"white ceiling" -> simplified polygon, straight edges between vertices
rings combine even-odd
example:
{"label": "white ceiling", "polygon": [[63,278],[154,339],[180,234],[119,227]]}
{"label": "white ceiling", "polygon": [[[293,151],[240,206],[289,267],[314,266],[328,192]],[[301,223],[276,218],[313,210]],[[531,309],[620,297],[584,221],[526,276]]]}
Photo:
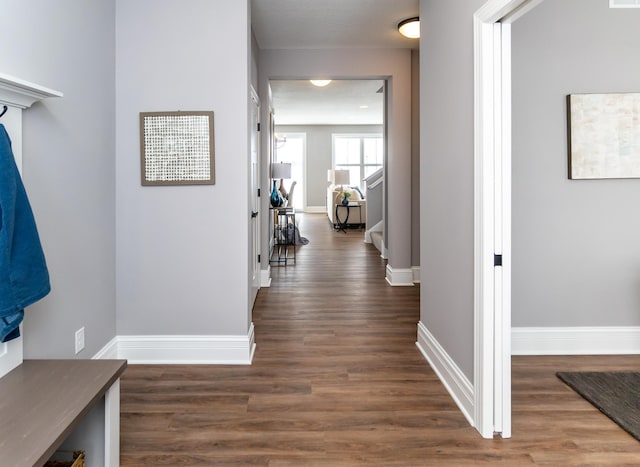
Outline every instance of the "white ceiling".
{"label": "white ceiling", "polygon": [[343,125],[366,124],[383,124],[384,96],[382,92],[378,92],[383,85],[383,80],[335,80],[325,87],[316,87],[307,80],[283,81],[274,79],[271,83],[276,124],[281,125],[320,125],[324,124]]}
{"label": "white ceiling", "polygon": [[[419,14],[419,0],[252,0],[252,25],[260,49],[384,48],[418,48],[419,40],[403,38],[397,31],[397,24],[402,20]],[[318,88],[305,81],[272,81],[276,124],[383,124],[383,95],[375,93],[382,85],[382,81],[352,81],[342,80],[333,82],[324,88]],[[365,110],[360,106],[369,106]]]}
{"label": "white ceiling", "polygon": [[419,15],[419,0],[252,0],[251,5],[252,24],[260,49],[307,49],[330,48],[418,48],[418,40],[405,38],[397,32],[397,25],[401,20]]}

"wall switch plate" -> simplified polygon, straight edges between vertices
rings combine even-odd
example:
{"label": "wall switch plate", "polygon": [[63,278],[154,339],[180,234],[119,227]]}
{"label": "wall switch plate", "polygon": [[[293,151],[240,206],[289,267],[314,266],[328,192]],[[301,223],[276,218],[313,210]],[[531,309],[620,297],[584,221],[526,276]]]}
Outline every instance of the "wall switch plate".
{"label": "wall switch plate", "polygon": [[77,354],[84,349],[85,345],[85,329],[86,328],[82,327],[76,331],[75,336],[75,353]]}

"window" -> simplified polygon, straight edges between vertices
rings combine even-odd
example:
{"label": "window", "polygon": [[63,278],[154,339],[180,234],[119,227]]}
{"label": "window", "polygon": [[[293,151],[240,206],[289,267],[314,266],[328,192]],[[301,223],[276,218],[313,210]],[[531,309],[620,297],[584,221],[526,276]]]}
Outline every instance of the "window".
{"label": "window", "polygon": [[304,206],[305,179],[304,174],[304,164],[306,149],[306,133],[287,133],[283,143],[279,144],[276,149],[276,153],[275,162],[279,163],[282,162],[292,164],[292,176],[291,180],[284,180],[283,183],[288,192],[292,184],[295,180],[296,185],[292,199],[292,205],[295,209],[302,210]]}
{"label": "window", "polygon": [[362,180],[370,175],[374,172],[383,167],[383,137],[379,134],[333,134],[333,165],[334,169],[345,169],[350,171],[350,184],[364,189]]}

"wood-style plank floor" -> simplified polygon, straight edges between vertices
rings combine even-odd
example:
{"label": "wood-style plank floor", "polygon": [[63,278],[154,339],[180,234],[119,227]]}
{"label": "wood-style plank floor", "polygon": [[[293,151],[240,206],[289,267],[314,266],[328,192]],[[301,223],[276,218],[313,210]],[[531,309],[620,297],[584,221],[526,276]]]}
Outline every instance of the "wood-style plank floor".
{"label": "wood-style plank floor", "polygon": [[311,243],[298,249],[297,265],[274,268],[272,287],[260,290],[254,311],[257,350],[252,366],[129,365],[121,381],[121,464],[125,466],[152,465],[189,466],[452,466],[501,465],[505,466],[640,465],[640,444],[556,378],[555,371],[570,369],[640,369],[640,356],[598,357],[515,357],[513,367],[513,439],[484,440],[471,428],[415,346],[419,307],[419,286],[389,288],[384,279],[385,264],[374,247],[363,243],[361,230],[348,230],[347,234],[331,231],[325,215],[304,215],[300,223],[301,234],[309,238]]}

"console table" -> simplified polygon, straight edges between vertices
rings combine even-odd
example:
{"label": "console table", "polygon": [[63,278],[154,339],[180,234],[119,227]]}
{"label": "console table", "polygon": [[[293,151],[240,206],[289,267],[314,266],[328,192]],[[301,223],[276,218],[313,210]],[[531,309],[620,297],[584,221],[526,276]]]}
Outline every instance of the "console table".
{"label": "console table", "polygon": [[[274,207],[273,209],[273,246],[274,250],[270,256],[270,264],[282,265],[286,266],[291,260],[295,265],[296,259],[295,228],[296,224],[295,216],[296,214],[294,209],[290,207]],[[291,224],[293,228],[289,228]]]}
{"label": "console table", "polygon": [[27,360],[0,379],[0,464],[5,467],[42,466],[70,434],[79,422],[101,398],[105,396],[105,467],[115,467],[119,466],[119,379],[127,365],[126,360]]}

